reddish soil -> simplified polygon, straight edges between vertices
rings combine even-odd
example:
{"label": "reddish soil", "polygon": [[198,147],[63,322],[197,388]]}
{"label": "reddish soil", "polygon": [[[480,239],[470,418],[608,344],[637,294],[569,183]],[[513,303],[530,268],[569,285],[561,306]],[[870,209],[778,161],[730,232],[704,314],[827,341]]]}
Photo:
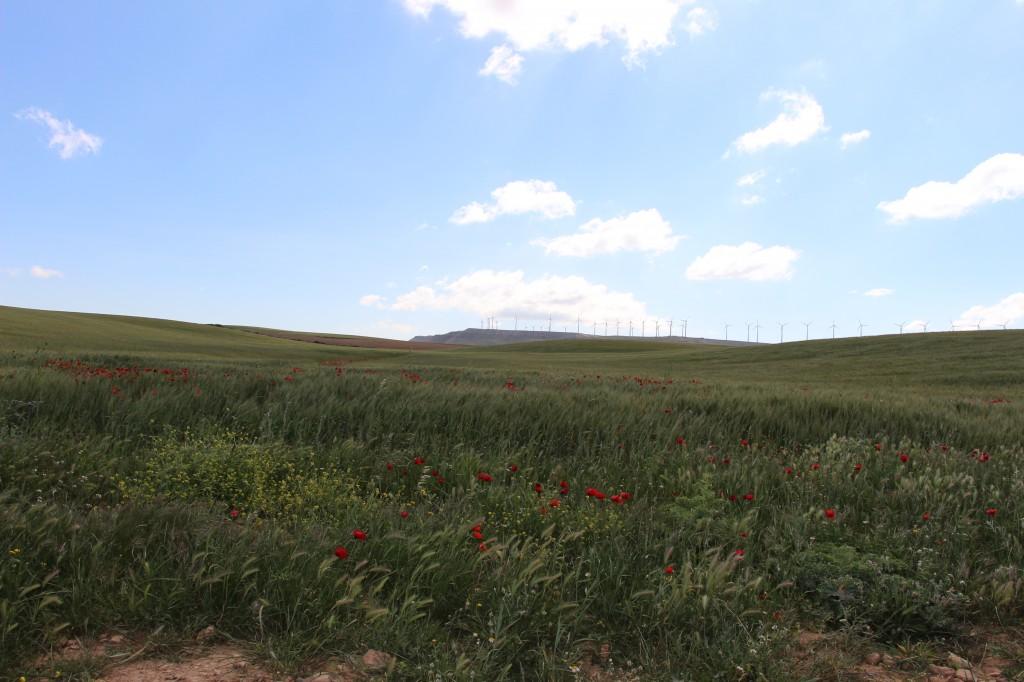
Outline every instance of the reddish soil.
{"label": "reddish soil", "polygon": [[417,342],[367,337],[347,337],[325,336],[310,333],[264,330],[258,331],[246,330],[250,332],[283,339],[326,345],[353,347],[418,351],[429,350],[448,350],[468,347],[463,345],[426,342]]}

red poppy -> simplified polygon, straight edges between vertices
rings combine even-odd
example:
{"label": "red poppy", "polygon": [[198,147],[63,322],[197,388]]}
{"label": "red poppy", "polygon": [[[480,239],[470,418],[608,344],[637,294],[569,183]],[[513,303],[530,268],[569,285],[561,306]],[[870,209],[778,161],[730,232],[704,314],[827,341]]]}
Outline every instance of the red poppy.
{"label": "red poppy", "polygon": [[820,463],[816,462],[813,462],[811,466],[811,470],[819,470],[820,468]]}
{"label": "red poppy", "polygon": [[362,542],[366,540],[367,536],[365,532],[359,529],[355,529],[352,533],[353,538],[357,540]]}
{"label": "red poppy", "polygon": [[403,519],[407,519],[409,517],[410,513],[406,510],[402,510],[400,513],[400,517]]}
{"label": "red poppy", "polygon": [[825,508],[824,513],[825,517],[830,520],[834,520],[836,516],[835,508]]}
{"label": "red poppy", "polygon": [[994,518],[998,513],[998,510],[995,508],[990,508],[986,509],[986,514],[990,517]]}
{"label": "red poppy", "polygon": [[632,495],[628,492],[621,492],[619,495],[623,501],[627,501],[631,499]]}
{"label": "red poppy", "polygon": [[237,519],[240,513],[238,509],[236,508],[231,508],[229,515],[232,519]]}
{"label": "red poppy", "polygon": [[621,495],[611,495],[610,500],[614,503],[620,506],[623,502]]}
{"label": "red poppy", "polygon": [[416,457],[413,461],[414,465],[423,465],[425,462],[424,458],[420,457]]}
{"label": "red poppy", "polygon": [[347,549],[342,546],[337,546],[334,551],[334,555],[340,560],[343,560],[347,558],[349,554]]}
{"label": "red poppy", "polygon": [[478,545],[478,550],[481,552],[486,552],[488,549],[486,543],[482,542]]}
{"label": "red poppy", "polygon": [[902,463],[906,463],[910,460],[908,455],[904,453],[899,453],[899,458]]}
{"label": "red poppy", "polygon": [[723,465],[727,466],[731,464],[731,459],[729,458],[723,458],[722,463]]}
{"label": "red poppy", "polygon": [[856,463],[858,464],[855,464],[854,469],[855,473],[860,473],[863,467],[864,466],[860,463]]}
{"label": "red poppy", "polygon": [[784,471],[787,476],[789,476],[793,475],[794,470],[790,467],[785,467]]}
{"label": "red poppy", "polygon": [[734,495],[730,495],[728,499],[729,499],[730,502],[736,502],[738,498],[737,497],[737,496],[733,494]]}
{"label": "red poppy", "polygon": [[474,539],[478,541],[483,540],[483,536],[481,532],[479,531],[473,531],[472,535]]}
{"label": "red poppy", "polygon": [[754,500],[754,494],[751,492],[749,492],[743,496],[746,501],[750,502]]}
{"label": "red poppy", "polygon": [[986,452],[982,452],[977,458],[978,461],[983,463],[989,461],[990,457],[990,455]]}
{"label": "red poppy", "polygon": [[557,498],[553,498],[548,503],[551,508],[558,508],[560,505],[560,500]]}
{"label": "red poppy", "polygon": [[471,529],[471,531],[478,532],[480,532],[482,528],[482,524],[475,524]]}
{"label": "red poppy", "polygon": [[750,443],[749,440],[744,438],[740,440],[740,443],[741,447],[749,447]]}
{"label": "red poppy", "polygon": [[480,472],[476,475],[478,480],[485,483],[489,483],[493,481],[493,477],[489,474],[485,472]]}
{"label": "red poppy", "polygon": [[739,533],[739,535],[740,537],[745,539],[749,537],[749,532],[745,531],[743,531]]}
{"label": "red poppy", "polygon": [[930,520],[930,513],[926,512],[921,515],[921,520],[926,521]]}
{"label": "red poppy", "polygon": [[881,451],[883,446],[882,445],[881,443],[875,443],[874,445],[874,449],[877,451]]}
{"label": "red poppy", "polygon": [[509,472],[514,473],[518,472],[519,468],[516,464],[511,464],[509,467]]}
{"label": "red poppy", "polygon": [[664,573],[667,575],[673,575],[675,570],[674,565],[670,564],[664,568]]}
{"label": "red poppy", "polygon": [[387,463],[386,464],[386,470],[389,471],[393,471],[394,467],[393,463],[389,462]]}
{"label": "red poppy", "polygon": [[543,489],[543,488],[542,484],[538,482],[534,484],[533,488],[534,490],[538,495],[542,493]]}
{"label": "red poppy", "polygon": [[686,441],[683,437],[679,436],[675,439],[676,446],[677,445],[682,446],[686,446]]}
{"label": "red poppy", "polygon": [[734,552],[734,557],[738,560],[742,560],[745,556],[745,550],[741,549],[736,549]]}

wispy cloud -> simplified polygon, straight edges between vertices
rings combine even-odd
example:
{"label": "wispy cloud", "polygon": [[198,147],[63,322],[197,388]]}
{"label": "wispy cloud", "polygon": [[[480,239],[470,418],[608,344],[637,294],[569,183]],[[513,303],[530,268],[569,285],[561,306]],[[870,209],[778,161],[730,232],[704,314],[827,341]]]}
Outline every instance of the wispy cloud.
{"label": "wispy cloud", "polygon": [[865,291],[863,295],[869,297],[883,297],[888,296],[894,293],[893,289],[885,288],[875,288]]}
{"label": "wispy cloud", "polygon": [[69,159],[80,154],[94,154],[98,152],[103,142],[100,137],[86,132],[75,126],[68,120],[59,120],[49,112],[39,108],[31,107],[15,114],[16,118],[35,122],[47,127],[50,133],[49,147],[58,149],[59,156],[63,159]]}
{"label": "wispy cloud", "polygon": [[30,273],[32,277],[40,279],[46,279],[61,278],[64,276],[62,272],[55,269],[46,268],[38,265],[33,265],[30,270]]}
{"label": "wispy cloud", "polygon": [[782,105],[783,111],[766,126],[745,133],[734,141],[733,146],[740,153],[751,154],[776,145],[792,147],[807,141],[827,129],[823,108],[810,93],[780,90],[769,90],[762,95],[762,99],[779,101]]}
{"label": "wispy cloud", "polygon": [[855,132],[842,133],[840,140],[840,147],[844,150],[851,146],[861,143],[869,139],[871,135],[871,130],[866,129]]}
{"label": "wispy cloud", "polygon": [[712,247],[708,252],[693,261],[686,271],[687,278],[691,280],[737,280],[766,281],[790,279],[794,275],[793,264],[799,257],[799,252],[787,246],[778,246],[764,247],[754,242],[746,242],[738,245],[720,245]]}
{"label": "wispy cloud", "polygon": [[1024,154],[1012,153],[1001,153],[984,160],[957,182],[930,181],[910,189],[902,199],[880,202],[877,207],[889,215],[889,222],[900,223],[913,219],[939,219],[958,218],[982,205],[1015,199],[1024,196]]}
{"label": "wispy cloud", "polygon": [[477,270],[452,281],[440,281],[434,286],[422,286],[399,296],[391,307],[395,310],[411,311],[426,310],[457,310],[487,316],[499,316],[542,319],[550,316],[559,321],[574,320],[579,316],[589,320],[617,319],[640,319],[646,316],[646,306],[629,293],[615,291],[577,276],[566,277],[547,275],[531,280],[526,279],[522,271]]}
{"label": "wispy cloud", "polygon": [[664,219],[657,209],[647,209],[607,220],[593,219],[583,224],[576,233],[548,239],[533,240],[531,244],[542,246],[547,253],[565,256],[585,257],[622,252],[645,252],[657,254],[672,251],[683,236],[673,234],[670,223]]}
{"label": "wispy cloud", "polygon": [[492,191],[493,203],[487,204],[473,202],[457,209],[450,218],[450,222],[457,224],[466,224],[490,222],[500,216],[533,213],[547,219],[567,217],[575,214],[575,202],[569,194],[559,190],[554,182],[531,179],[523,181],[513,181]]}

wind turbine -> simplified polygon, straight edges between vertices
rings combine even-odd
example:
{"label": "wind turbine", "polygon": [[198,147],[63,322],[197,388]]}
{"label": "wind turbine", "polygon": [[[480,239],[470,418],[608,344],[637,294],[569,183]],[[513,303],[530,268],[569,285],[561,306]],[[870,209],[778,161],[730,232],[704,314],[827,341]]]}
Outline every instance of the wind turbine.
{"label": "wind turbine", "polygon": [[1008,325],[1010,321],[1005,321],[1007,322],[1002,323],[999,325],[1004,331],[1007,330],[1008,326]]}
{"label": "wind turbine", "polygon": [[629,336],[632,337],[633,335],[633,325],[632,320],[629,320]]}
{"label": "wind turbine", "polygon": [[618,337],[620,334],[620,321],[621,320],[617,319],[615,329],[616,327],[616,336]]}
{"label": "wind turbine", "polygon": [[672,337],[673,323],[674,322],[671,318],[669,321],[669,337]]}
{"label": "wind turbine", "polygon": [[868,325],[859,321],[858,327],[859,331],[859,336],[863,338],[863,329],[868,326],[870,325]]}
{"label": "wind turbine", "polygon": [[832,330],[832,339],[836,339],[835,338],[836,329],[838,325],[833,321],[833,323],[830,327]]}
{"label": "wind turbine", "polygon": [[656,320],[655,323],[655,337],[657,338],[659,337],[660,329],[660,320]]}
{"label": "wind turbine", "polygon": [[727,323],[724,325],[725,331],[725,340],[728,341],[728,331],[731,326],[733,326]]}
{"label": "wind turbine", "polygon": [[750,340],[750,331],[752,324],[753,323],[747,322],[746,325],[746,340],[749,344]]}
{"label": "wind turbine", "polygon": [[906,326],[907,322],[905,321],[901,323],[894,323],[894,326],[898,326],[900,335],[904,334],[903,333],[904,327]]}
{"label": "wind turbine", "polygon": [[682,324],[682,330],[683,328],[682,334],[685,339],[687,336],[687,332],[688,322],[686,319],[682,319],[684,320],[681,320]]}
{"label": "wind turbine", "polygon": [[608,322],[606,319],[604,322],[604,335],[607,336],[608,334]]}
{"label": "wind turbine", "polygon": [[779,324],[780,332],[780,343],[782,343],[784,339],[784,328],[790,323],[786,322],[781,322],[777,324]]}
{"label": "wind turbine", "polygon": [[923,321],[921,324],[923,333],[927,333],[927,332],[929,321]]}
{"label": "wind turbine", "polygon": [[642,332],[641,336],[644,337],[645,335],[645,329],[646,319],[642,320],[642,325],[641,330],[642,328]]}
{"label": "wind turbine", "polygon": [[759,324],[759,321],[755,321],[754,330],[755,328],[755,342],[759,344],[759,331],[762,327],[763,326]]}
{"label": "wind turbine", "polygon": [[552,317],[549,313],[548,333],[549,332],[551,332],[552,322]]}
{"label": "wind turbine", "polygon": [[957,326],[953,320],[950,320],[950,330],[951,332],[955,332],[957,330]]}
{"label": "wind turbine", "polygon": [[596,336],[597,323],[595,320],[593,323],[593,330],[592,335],[595,336]]}
{"label": "wind turbine", "polygon": [[809,329],[810,325],[814,322],[804,322],[802,323],[805,327],[805,340],[809,340]]}

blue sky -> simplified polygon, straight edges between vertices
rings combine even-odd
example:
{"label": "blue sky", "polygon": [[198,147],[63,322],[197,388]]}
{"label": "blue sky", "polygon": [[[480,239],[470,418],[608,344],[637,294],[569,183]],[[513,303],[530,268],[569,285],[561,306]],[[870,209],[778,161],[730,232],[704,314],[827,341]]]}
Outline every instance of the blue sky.
{"label": "blue sky", "polygon": [[1015,0],[818,3],[754,0],[351,0],[347,2],[38,2],[0,8],[0,304],[397,337],[465,328],[493,316],[502,325],[571,327],[647,321],[647,331],[687,318],[689,335],[746,337],[746,323],[760,319],[762,338],[778,339],[778,321],[787,321],[786,338],[828,336],[834,320],[839,335],[895,333],[897,321],[930,321],[930,328],[1024,326],[1024,3]]}

